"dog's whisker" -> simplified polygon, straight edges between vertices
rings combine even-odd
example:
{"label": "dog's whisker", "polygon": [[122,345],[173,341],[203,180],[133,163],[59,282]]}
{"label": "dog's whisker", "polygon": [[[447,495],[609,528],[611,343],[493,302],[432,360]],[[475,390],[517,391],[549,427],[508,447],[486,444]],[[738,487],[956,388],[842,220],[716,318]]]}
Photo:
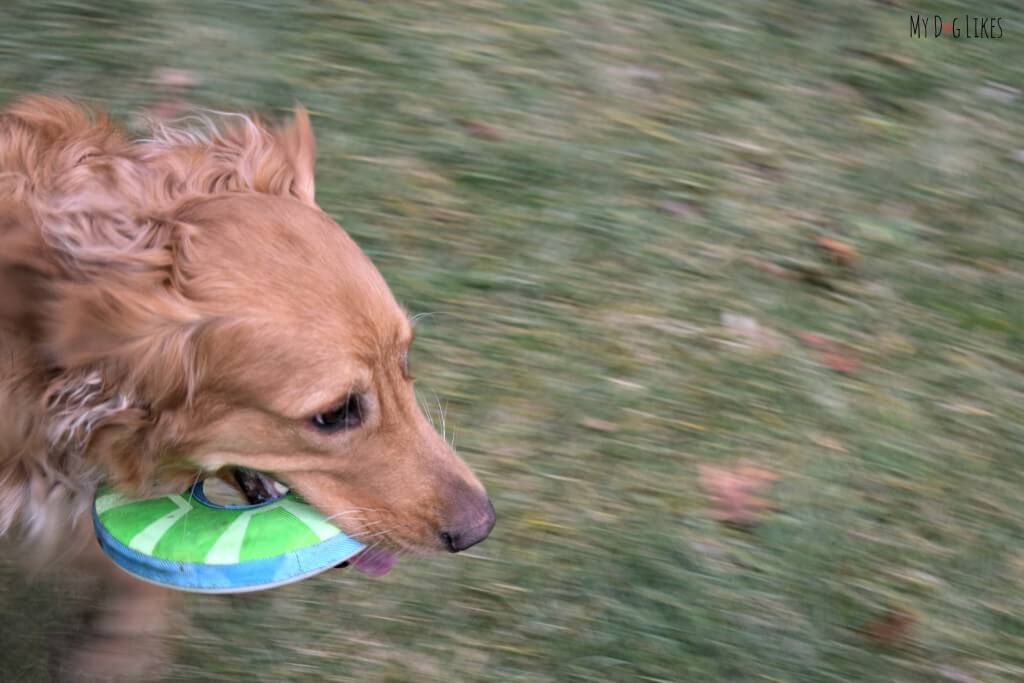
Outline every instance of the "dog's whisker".
{"label": "dog's whisker", "polygon": [[340,517],[348,515],[355,515],[364,514],[370,512],[380,512],[379,510],[367,508],[354,508],[331,514],[325,518],[328,521]]}
{"label": "dog's whisker", "polygon": [[[347,513],[350,512],[383,512],[383,510],[376,508],[355,507],[351,507],[341,512]],[[340,514],[339,512],[335,514]]]}
{"label": "dog's whisker", "polygon": [[367,522],[360,520],[360,524],[364,527],[358,533],[364,533],[369,531],[373,531],[373,527],[378,527],[384,523],[383,521],[373,521]]}
{"label": "dog's whisker", "polygon": [[444,439],[447,444],[446,432],[445,413],[440,401],[438,394],[432,388],[431,390],[435,399],[437,406],[441,422],[442,439]]}
{"label": "dog's whisker", "polygon": [[415,327],[422,319],[433,317],[435,314],[432,312],[421,312],[410,317],[410,323]]}
{"label": "dog's whisker", "polygon": [[188,494],[188,499],[190,503],[194,501],[193,491],[195,487],[203,476],[203,470],[198,470],[194,479],[189,487]]}
{"label": "dog's whisker", "polygon": [[414,389],[414,395],[421,410],[423,412],[432,428],[436,429],[436,425],[434,422],[432,414],[427,404],[425,404],[423,399],[420,395],[419,392]]}
{"label": "dog's whisker", "polygon": [[[394,529],[389,528],[387,529],[381,530],[366,534],[356,534],[351,537],[362,542],[370,539],[383,537],[389,534],[393,533]],[[374,546],[378,545],[380,541],[377,541]]]}

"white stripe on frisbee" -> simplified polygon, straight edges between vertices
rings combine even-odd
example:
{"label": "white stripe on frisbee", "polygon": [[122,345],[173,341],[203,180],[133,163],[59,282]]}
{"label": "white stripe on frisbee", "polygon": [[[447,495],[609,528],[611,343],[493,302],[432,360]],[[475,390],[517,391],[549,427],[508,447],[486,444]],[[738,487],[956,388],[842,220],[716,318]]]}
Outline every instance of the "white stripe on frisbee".
{"label": "white stripe on frisbee", "polygon": [[241,550],[247,528],[255,511],[248,511],[243,513],[229,525],[208,552],[205,558],[205,562],[211,564],[234,564],[240,561]]}
{"label": "white stripe on frisbee", "polygon": [[180,495],[166,496],[177,506],[176,510],[166,514],[136,534],[127,545],[131,548],[146,555],[151,555],[156,545],[172,525],[193,509]]}

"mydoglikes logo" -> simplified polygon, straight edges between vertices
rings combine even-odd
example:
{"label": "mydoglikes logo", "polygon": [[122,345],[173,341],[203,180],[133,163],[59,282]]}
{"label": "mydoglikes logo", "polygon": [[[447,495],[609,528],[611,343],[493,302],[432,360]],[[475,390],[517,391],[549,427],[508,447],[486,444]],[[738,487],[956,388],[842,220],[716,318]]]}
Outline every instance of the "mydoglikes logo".
{"label": "mydoglikes logo", "polygon": [[999,39],[1003,37],[1002,17],[986,17],[967,15],[957,15],[948,20],[939,15],[933,15],[911,14],[910,19],[910,37],[915,38],[937,38],[944,35],[954,38],[981,39]]}

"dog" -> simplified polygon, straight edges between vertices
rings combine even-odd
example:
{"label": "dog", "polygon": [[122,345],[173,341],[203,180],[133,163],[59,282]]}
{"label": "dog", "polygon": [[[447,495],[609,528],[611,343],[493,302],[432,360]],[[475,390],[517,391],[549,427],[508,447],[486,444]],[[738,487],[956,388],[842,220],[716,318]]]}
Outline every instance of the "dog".
{"label": "dog", "polygon": [[118,675],[137,681],[156,667],[173,594],[120,573],[97,549],[88,514],[96,486],[105,480],[132,497],[183,491],[198,478],[244,471],[266,490],[294,489],[352,536],[372,546],[350,563],[375,575],[388,571],[401,554],[465,550],[487,537],[495,522],[495,511],[478,479],[432,426],[416,402],[408,356],[414,328],[372,262],[314,200],[314,135],[307,112],[298,106],[290,123],[276,126],[246,115],[224,115],[189,130],[156,126],[151,138],[132,141],[109,117],[63,99],[29,95],[0,113],[0,449],[0,533],[20,537],[34,564],[75,563],[102,578],[107,596],[96,619],[61,670],[84,679]]}

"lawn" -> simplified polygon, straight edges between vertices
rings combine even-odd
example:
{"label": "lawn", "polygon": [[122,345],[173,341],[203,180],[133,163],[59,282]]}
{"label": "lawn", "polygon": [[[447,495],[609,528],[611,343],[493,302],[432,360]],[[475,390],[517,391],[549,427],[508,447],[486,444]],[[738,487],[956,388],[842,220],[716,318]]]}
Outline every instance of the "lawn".
{"label": "lawn", "polygon": [[[295,100],[309,107],[318,136],[318,199],[374,259],[410,312],[424,314],[413,359],[425,405],[446,407],[447,430],[491,492],[500,520],[490,540],[463,555],[410,560],[379,581],[342,570],[268,593],[189,600],[190,627],[175,643],[174,682],[563,682],[576,681],[997,683],[1024,680],[1024,13],[1015,2],[994,2],[969,13],[1002,17],[1003,38],[910,38],[907,2],[646,0],[389,2],[6,0],[0,8],[0,103],[28,91],[62,91],[110,109],[133,126],[144,109],[174,112],[183,104],[284,116]],[[27,584],[0,563],[0,679],[44,682],[46,634],[83,608],[75,584]],[[764,476],[761,507],[735,485],[742,464]],[[731,503],[759,508],[754,524],[727,524]],[[922,13],[963,16],[965,8],[939,1]]]}

